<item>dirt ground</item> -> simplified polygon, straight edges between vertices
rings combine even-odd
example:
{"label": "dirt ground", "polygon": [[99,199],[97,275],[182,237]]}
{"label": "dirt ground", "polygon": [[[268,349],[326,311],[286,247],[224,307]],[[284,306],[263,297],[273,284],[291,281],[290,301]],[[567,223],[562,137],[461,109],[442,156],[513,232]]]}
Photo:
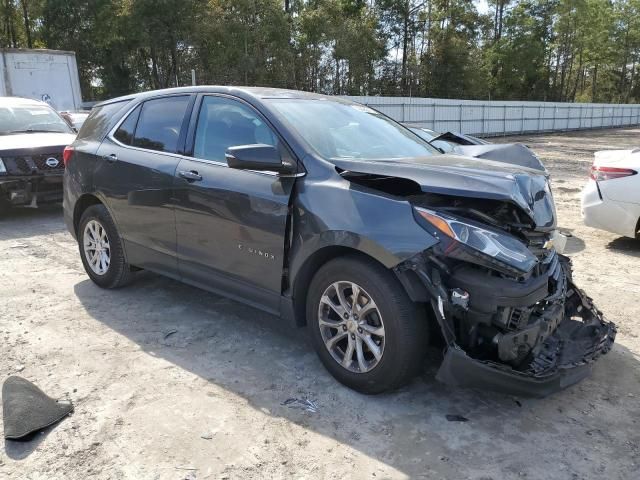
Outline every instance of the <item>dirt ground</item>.
{"label": "dirt ground", "polygon": [[[63,225],[61,208],[16,209],[0,221],[0,381],[13,373],[26,377],[54,397],[73,400],[76,413],[26,444],[6,441],[0,453],[0,478],[18,479],[380,478],[525,479],[640,479],[640,242],[584,227],[580,220],[579,195],[595,150],[640,146],[640,128],[525,137],[516,139],[530,145],[551,171],[561,227],[573,233],[567,249],[575,264],[575,278],[619,329],[616,348],[597,363],[592,376],[578,385],[543,400],[522,399],[486,392],[449,388],[434,381],[438,357],[430,354],[422,376],[398,392],[373,397],[356,394],[332,380],[308,345],[303,331],[287,330],[273,317],[223,298],[144,272],[131,287],[115,291],[100,290],[84,274],[75,243]],[[290,398],[311,399],[317,406],[315,413],[284,404]],[[467,423],[446,421],[447,413],[468,417]]]}

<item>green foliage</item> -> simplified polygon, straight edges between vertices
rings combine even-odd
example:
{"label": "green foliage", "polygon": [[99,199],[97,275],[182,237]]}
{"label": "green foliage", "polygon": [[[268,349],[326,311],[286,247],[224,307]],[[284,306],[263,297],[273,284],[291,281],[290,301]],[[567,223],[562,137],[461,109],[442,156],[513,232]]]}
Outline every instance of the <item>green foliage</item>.
{"label": "green foliage", "polygon": [[62,49],[76,51],[84,98],[93,100],[141,90],[191,84],[191,70],[195,70],[198,83],[259,85],[302,89],[337,94],[374,94],[495,99],[616,102],[638,102],[640,96],[640,0],[488,0],[489,12],[480,14],[473,0],[0,0],[0,46]]}

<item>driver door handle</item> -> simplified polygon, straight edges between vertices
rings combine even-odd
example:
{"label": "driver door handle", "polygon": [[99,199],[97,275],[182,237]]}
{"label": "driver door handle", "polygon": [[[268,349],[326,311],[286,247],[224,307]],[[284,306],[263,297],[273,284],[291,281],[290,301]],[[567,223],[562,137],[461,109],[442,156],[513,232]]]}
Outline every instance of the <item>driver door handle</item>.
{"label": "driver door handle", "polygon": [[192,171],[180,171],[179,174],[180,177],[185,179],[189,182],[201,181],[203,179],[201,175],[196,171],[194,170],[190,170]]}
{"label": "driver door handle", "polygon": [[104,155],[103,158],[107,161],[112,163],[117,161],[118,159],[117,155],[115,154],[110,154],[108,155]]}

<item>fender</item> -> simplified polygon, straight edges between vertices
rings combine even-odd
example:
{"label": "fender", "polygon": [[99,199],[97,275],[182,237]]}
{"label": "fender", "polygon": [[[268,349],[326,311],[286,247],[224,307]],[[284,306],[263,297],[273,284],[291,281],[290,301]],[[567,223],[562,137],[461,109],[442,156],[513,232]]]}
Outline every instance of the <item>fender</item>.
{"label": "fender", "polygon": [[317,181],[307,178],[300,181],[292,203],[292,238],[289,259],[289,275],[291,286],[295,284],[297,276],[309,258],[319,251],[328,247],[342,247],[361,252],[375,259],[390,269],[436,244],[438,240],[427,232],[415,221],[410,203],[352,183],[335,174],[331,181]]}

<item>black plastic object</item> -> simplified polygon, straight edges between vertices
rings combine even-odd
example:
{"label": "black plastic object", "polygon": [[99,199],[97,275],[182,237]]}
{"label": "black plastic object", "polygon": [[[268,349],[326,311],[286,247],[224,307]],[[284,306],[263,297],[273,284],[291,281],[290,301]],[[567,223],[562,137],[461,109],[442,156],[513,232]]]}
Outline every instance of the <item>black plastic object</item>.
{"label": "black plastic object", "polygon": [[586,363],[570,368],[556,370],[555,373],[539,377],[534,376],[509,370],[505,367],[476,360],[468,356],[465,352],[458,348],[448,348],[445,354],[443,362],[436,376],[437,380],[453,386],[485,389],[518,396],[540,398],[545,397],[580,381],[589,375],[593,364]]}
{"label": "black plastic object", "polygon": [[4,435],[5,439],[18,440],[27,437],[36,432],[56,423],[68,415],[73,411],[73,405],[69,403],[60,403],[48,396],[34,384],[23,378],[16,376],[11,376],[3,383],[2,392]]}
{"label": "black plastic object", "polygon": [[284,173],[290,170],[282,161],[281,155],[276,147],[264,144],[255,144],[251,145],[230,146],[226,151],[225,156],[227,163],[230,168],[241,169],[265,171],[263,170]]}

